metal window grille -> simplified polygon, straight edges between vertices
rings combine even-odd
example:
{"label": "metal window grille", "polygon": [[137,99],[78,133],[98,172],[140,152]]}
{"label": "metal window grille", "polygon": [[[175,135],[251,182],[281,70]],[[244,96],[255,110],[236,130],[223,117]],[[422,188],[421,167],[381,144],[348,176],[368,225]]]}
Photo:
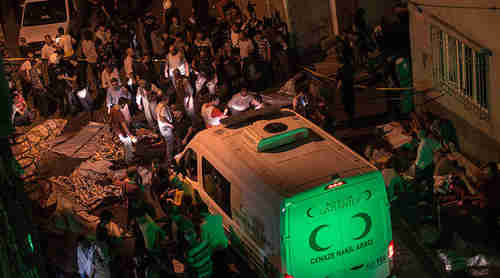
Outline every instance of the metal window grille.
{"label": "metal window grille", "polygon": [[489,85],[489,56],[484,53],[478,52],[461,40],[450,35],[436,26],[431,25],[431,43],[432,47],[433,63],[432,67],[433,71],[433,82],[434,86],[456,97],[467,107],[478,113],[481,119],[488,119],[489,109],[489,94],[490,90]]}

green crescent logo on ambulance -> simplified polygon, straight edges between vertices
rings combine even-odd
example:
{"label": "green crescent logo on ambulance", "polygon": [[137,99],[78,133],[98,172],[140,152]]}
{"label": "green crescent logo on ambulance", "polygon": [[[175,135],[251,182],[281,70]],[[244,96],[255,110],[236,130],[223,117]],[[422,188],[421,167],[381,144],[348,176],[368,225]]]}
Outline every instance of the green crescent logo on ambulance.
{"label": "green crescent logo on ambulance", "polygon": [[370,232],[372,225],[372,221],[370,216],[366,213],[359,213],[355,215],[351,218],[360,218],[364,220],[365,224],[365,229],[361,235],[352,239],[356,240],[359,240],[363,238]]}
{"label": "green crescent logo on ambulance", "polygon": [[317,227],[311,232],[311,234],[309,238],[309,244],[312,249],[319,252],[322,251],[328,250],[331,246],[323,247],[319,246],[317,242],[317,235],[319,232],[321,230],[329,226],[330,225],[321,225]]}
{"label": "green crescent logo on ambulance", "polygon": [[[312,249],[319,252],[327,250],[332,247],[331,246],[331,245],[324,247],[320,246],[317,242],[317,237],[319,232],[325,228],[326,228],[330,225],[323,224],[316,227],[311,233],[309,237],[309,244],[311,248]],[[351,217],[354,219],[355,218],[359,218],[363,220],[365,224],[365,228],[361,235],[353,238],[355,240],[359,240],[363,238],[368,235],[371,230],[372,226],[372,221],[370,216],[366,213],[359,213]]]}

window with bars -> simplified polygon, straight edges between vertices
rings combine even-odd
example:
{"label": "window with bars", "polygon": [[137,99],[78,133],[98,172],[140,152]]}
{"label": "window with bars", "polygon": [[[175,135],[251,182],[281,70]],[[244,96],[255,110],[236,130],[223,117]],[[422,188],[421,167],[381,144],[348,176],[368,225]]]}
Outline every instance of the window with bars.
{"label": "window with bars", "polygon": [[433,60],[433,79],[435,86],[459,98],[480,111],[482,116],[487,115],[489,108],[489,95],[490,91],[489,84],[489,54],[480,52],[474,49],[459,39],[454,37],[436,26],[431,25],[431,36]]}

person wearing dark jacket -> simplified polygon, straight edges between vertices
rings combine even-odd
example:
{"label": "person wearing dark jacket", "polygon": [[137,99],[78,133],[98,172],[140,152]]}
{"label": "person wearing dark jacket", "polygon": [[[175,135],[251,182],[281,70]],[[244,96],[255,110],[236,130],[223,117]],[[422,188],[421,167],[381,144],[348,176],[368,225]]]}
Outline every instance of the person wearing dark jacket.
{"label": "person wearing dark jacket", "polygon": [[352,50],[349,46],[343,49],[343,56],[344,64],[339,71],[337,78],[337,90],[340,89],[342,94],[342,101],[344,106],[344,110],[348,116],[348,125],[352,127],[355,114],[355,107],[354,82],[354,67],[352,61],[353,57]]}

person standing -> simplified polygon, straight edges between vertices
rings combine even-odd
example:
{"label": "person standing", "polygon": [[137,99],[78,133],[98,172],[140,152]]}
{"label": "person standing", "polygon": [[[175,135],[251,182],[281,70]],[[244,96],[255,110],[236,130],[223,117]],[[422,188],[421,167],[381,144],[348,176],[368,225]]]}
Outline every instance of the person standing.
{"label": "person standing", "polygon": [[190,82],[188,78],[184,77],[181,73],[179,69],[177,69],[173,71],[174,79],[173,83],[175,91],[176,91],[175,98],[175,103],[180,107],[182,107],[185,103],[185,97],[188,95],[192,95],[194,94],[193,89]]}
{"label": "person standing", "polygon": [[268,87],[272,81],[271,62],[271,47],[270,43],[267,39],[263,37],[262,31],[256,31],[255,37],[254,37],[257,48],[257,58],[258,67],[262,73],[261,83],[258,87],[263,89]]}
{"label": "person standing", "polygon": [[67,105],[64,114],[68,113],[75,114],[77,111],[77,106],[78,100],[76,96],[76,90],[78,89],[77,66],[76,60],[69,60],[71,61],[62,63],[62,72],[58,77],[61,81],[65,81],[65,87],[64,85],[66,96],[66,101]]}
{"label": "person standing", "polygon": [[58,30],[58,37],[56,40],[56,44],[61,48],[64,50],[64,57],[70,57],[74,55],[73,45],[77,42],[76,41],[68,32],[65,33],[64,29],[65,28],[61,27]]}
{"label": "person standing", "polygon": [[117,68],[115,67],[110,63],[106,63],[103,71],[101,74],[101,85],[102,89],[106,91],[111,87],[112,87],[112,79],[116,79],[116,80],[121,87],[121,85],[119,73]]}
{"label": "person standing", "polygon": [[134,61],[134,51],[132,48],[128,48],[126,51],[126,56],[123,63],[124,67],[125,74],[127,79],[127,83],[130,80],[134,80],[134,71],[133,67]]}
{"label": "person standing", "polygon": [[178,70],[181,75],[189,76],[189,71],[190,71],[188,63],[185,57],[183,52],[173,45],[171,45],[169,50],[170,50],[167,56],[167,60],[164,74],[166,79],[170,79],[172,82],[174,87],[176,87],[175,77],[174,70]]}
{"label": "person standing", "polygon": [[156,127],[156,116],[155,112],[158,101],[163,94],[161,90],[153,84],[145,80],[139,80],[139,86],[138,91],[136,97],[136,102],[139,110],[143,111],[150,128]]}
{"label": "person standing", "polygon": [[106,103],[108,109],[108,113],[110,113],[111,107],[114,105],[118,104],[119,101],[122,97],[127,99],[131,99],[131,97],[128,91],[124,88],[120,86],[118,80],[114,77],[111,81],[111,86],[112,87],[108,88],[107,94]]}
{"label": "person standing", "polygon": [[95,254],[95,249],[96,249],[95,245],[90,242],[85,236],[82,235],[77,238],[77,258],[78,272],[81,278],[93,277],[92,276],[94,269],[93,262]]}
{"label": "person standing", "polygon": [[156,115],[160,132],[165,140],[165,158],[167,165],[171,165],[173,163],[175,147],[176,143],[176,137],[174,131],[175,127],[174,126],[174,116],[168,104],[168,100],[164,97],[162,101],[157,105],[156,111]]}
{"label": "person standing", "polygon": [[[97,63],[98,57],[97,52],[95,47],[95,43],[93,39],[93,35],[91,31],[87,30],[84,34],[81,47],[82,47],[82,52],[85,58],[87,65],[85,68],[85,75],[84,73],[85,79],[83,80],[87,81],[93,85],[93,88],[97,88],[96,80],[97,74]],[[88,74],[89,72],[92,78]]]}
{"label": "person standing", "polygon": [[45,35],[45,43],[42,48],[41,51],[41,58],[45,60],[48,60],[51,55],[55,53],[57,47],[52,39],[50,35]]}
{"label": "person standing", "polygon": [[175,17],[179,16],[179,11],[177,7],[175,6],[175,2],[172,0],[164,0],[163,3],[163,9],[162,13],[163,13],[162,22],[165,27],[165,30],[169,30],[171,22],[173,17]]}
{"label": "person standing", "polygon": [[227,116],[227,115],[222,112],[217,106],[218,106],[220,102],[218,97],[214,95],[210,95],[210,97],[209,102],[203,104],[201,110],[201,114],[205,123],[205,126],[208,128],[214,127],[220,125],[220,120],[228,117]]}
{"label": "person standing", "polygon": [[348,117],[348,126],[352,127],[355,114],[355,106],[354,83],[354,66],[352,61],[353,57],[351,48],[348,47],[343,50],[343,59],[344,65],[341,67],[337,76],[337,92],[340,88],[342,96],[342,101],[344,106],[344,110]]}
{"label": "person standing", "polygon": [[134,151],[133,144],[134,138],[128,127],[127,120],[124,115],[122,110],[125,109],[128,101],[129,100],[123,97],[119,99],[119,103],[112,106],[110,110],[111,126],[114,133],[119,139],[123,145],[125,150],[125,161],[127,164],[133,161],[134,155]]}

